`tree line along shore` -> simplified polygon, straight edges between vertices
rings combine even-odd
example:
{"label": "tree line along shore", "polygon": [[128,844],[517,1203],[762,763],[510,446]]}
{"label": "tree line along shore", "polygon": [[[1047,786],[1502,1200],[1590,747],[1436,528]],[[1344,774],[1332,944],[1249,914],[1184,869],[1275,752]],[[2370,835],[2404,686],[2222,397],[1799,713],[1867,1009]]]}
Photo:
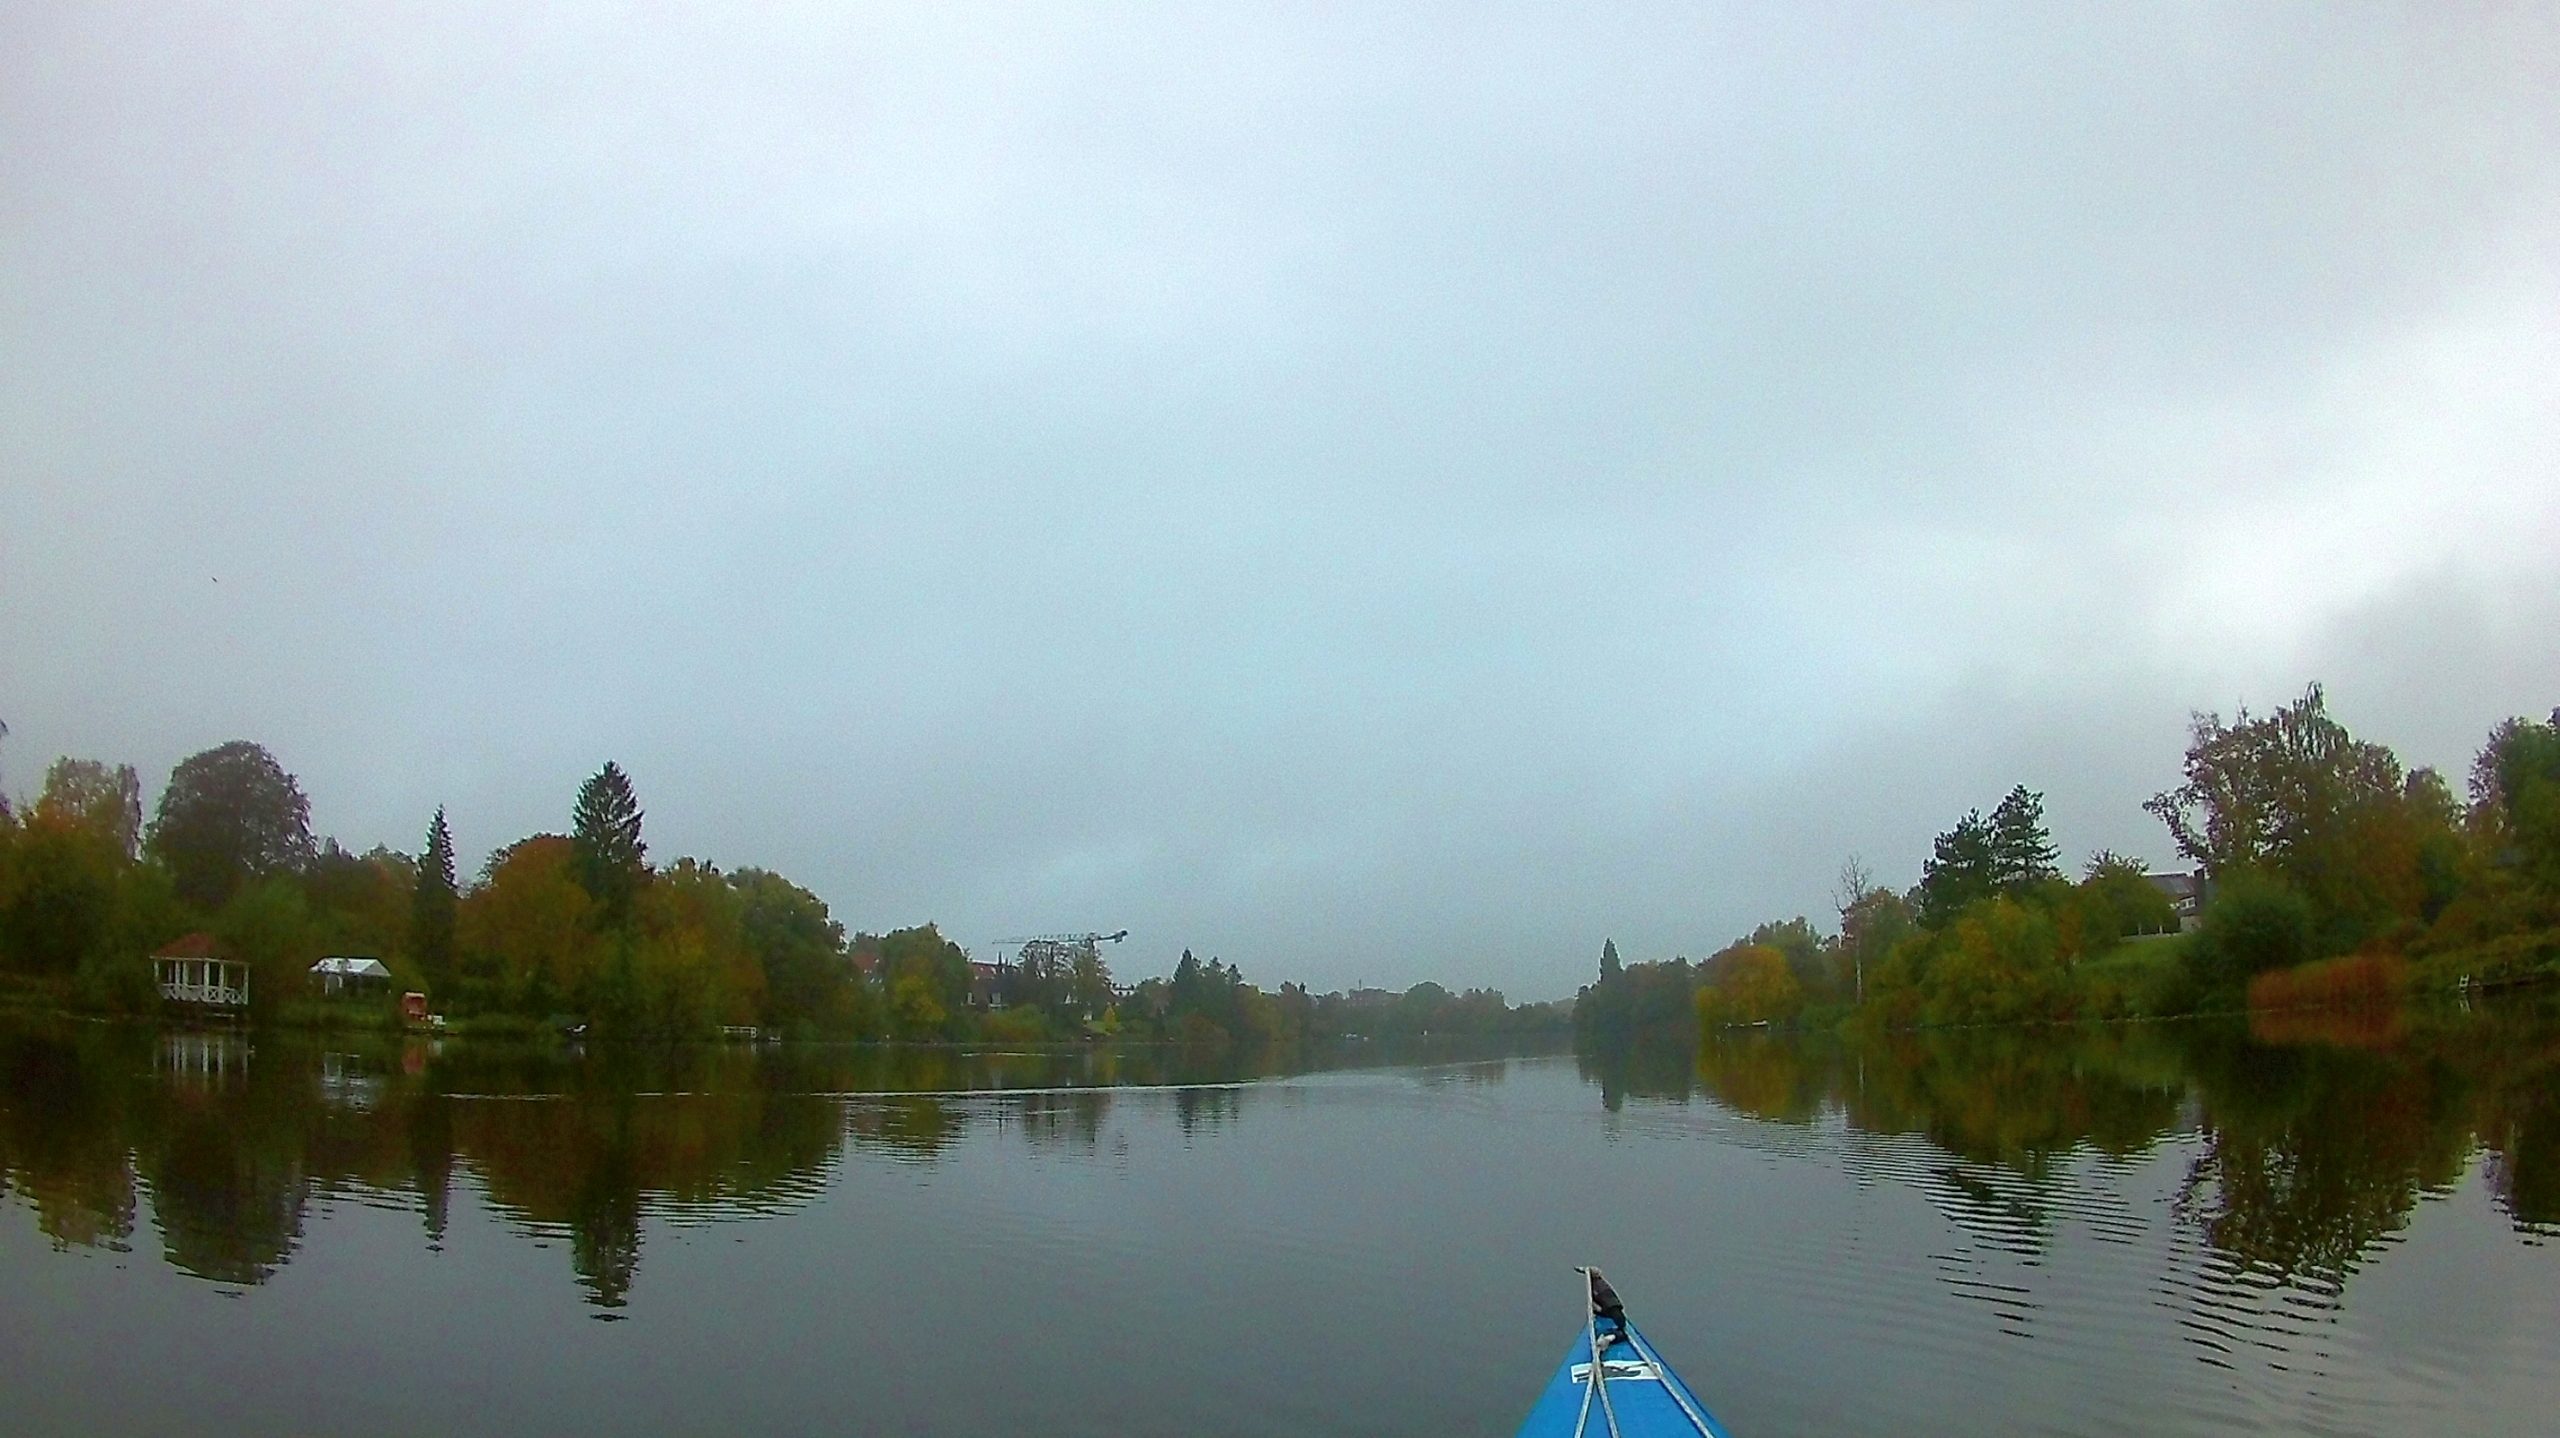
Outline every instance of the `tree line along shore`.
{"label": "tree line along shore", "polygon": [[1890,1027],[2162,1017],[2235,1008],[2388,1004],[2411,992],[2530,982],[2560,974],[2560,720],[2509,719],[2487,735],[2458,798],[2445,778],[2347,732],[2316,685],[2272,714],[2196,715],[2179,782],[2146,802],[2189,864],[2186,917],[2141,862],[2101,851],[2066,877],[2034,793],[2023,786],[1938,835],[1916,886],[1896,892],[1852,859],[1839,876],[1836,932],[1799,917],[1765,923],[1705,959],[1626,963],[1604,942],[1598,978],[1564,1003],[1514,1005],[1493,989],[1314,992],[1292,982],[1265,991],[1228,964],[1184,954],[1170,974],[1123,984],[1089,943],[1049,964],[978,963],[933,925],[850,933],[813,892],[768,869],[650,862],[632,780],[610,761],[575,791],[566,833],[538,833],[500,847],[465,881],[440,808],[417,855],[314,838],[301,785],[262,745],[233,740],[177,764],[147,823],[136,770],[68,756],[52,763],[34,800],[0,804],[0,995],[74,1010],[139,1016],[167,1009],[146,956],[178,936],[201,935],[247,969],[250,1022],[397,1026],[395,998],[323,999],[309,967],[329,953],[375,956],[465,1033],[510,1034],[574,1025],[600,1037],[700,1038],[734,1025],[789,1037],[922,1042],[1028,1042],[1094,1038],[1283,1044],[1321,1038],[1572,1033],[1586,1042],[1753,1027]]}
{"label": "tree line along shore", "polygon": [[[1852,858],[1835,889],[1839,927],[1827,934],[1803,917],[1765,923],[1702,961],[1622,962],[1613,942],[1603,947],[1597,980],[1581,989],[1573,1016],[1578,1040],[1596,1042],[1756,1028],[1875,1028],[2153,1018],[2242,1009],[2393,1006],[2409,995],[2546,981],[2560,972],[2560,716],[2502,721],[2477,752],[2462,796],[2435,770],[2405,767],[2389,747],[2351,735],[2316,686],[2268,715],[2194,716],[2180,782],[2146,801],[2192,872],[2153,877],[2139,861],[2100,851],[2072,878],[2062,872],[2035,792],[2017,786],[1986,816],[1970,812],[1937,837],[1918,884],[1904,892],[1881,886]],[[2172,890],[2193,905],[2182,919]]]}
{"label": "tree line along shore", "polygon": [[[50,1007],[129,1016],[172,1012],[147,956],[183,938],[245,968],[248,1023],[393,1028],[406,1022],[398,996],[420,991],[459,1035],[524,1036],[568,1028],[601,1038],[692,1039],[740,1027],[779,1037],[914,1042],[1032,1042],[1108,1038],[1218,1044],[1438,1035],[1562,1034],[1570,1019],[1564,1005],[1511,1005],[1500,992],[1423,983],[1406,990],[1316,994],[1293,982],[1265,991],[1229,964],[1184,953],[1170,974],[1121,984],[1091,942],[1026,963],[977,961],[933,925],[850,933],[815,893],[768,869],[720,867],[693,857],[652,865],[632,779],[609,761],[576,790],[566,833],[537,833],[497,848],[475,876],[460,877],[445,811],[435,810],[415,856],[380,846],[359,854],[313,833],[301,784],[261,744],[233,740],[180,761],[147,821],[135,768],[66,756],[50,765],[37,798],[13,806],[0,796],[0,993]],[[313,980],[311,965],[331,954],[377,958],[390,972],[385,992],[329,997]]]}

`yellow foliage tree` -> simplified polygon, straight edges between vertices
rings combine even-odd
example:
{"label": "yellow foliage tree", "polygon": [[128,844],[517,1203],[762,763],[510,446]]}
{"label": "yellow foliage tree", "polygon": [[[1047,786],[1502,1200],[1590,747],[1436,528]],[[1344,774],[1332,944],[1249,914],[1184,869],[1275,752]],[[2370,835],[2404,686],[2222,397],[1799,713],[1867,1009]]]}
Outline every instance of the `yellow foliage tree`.
{"label": "yellow foliage tree", "polygon": [[1802,1010],[1803,992],[1782,951],[1767,945],[1742,945],[1715,956],[1706,967],[1710,979],[1700,990],[1697,1003],[1702,1026],[1786,1022]]}

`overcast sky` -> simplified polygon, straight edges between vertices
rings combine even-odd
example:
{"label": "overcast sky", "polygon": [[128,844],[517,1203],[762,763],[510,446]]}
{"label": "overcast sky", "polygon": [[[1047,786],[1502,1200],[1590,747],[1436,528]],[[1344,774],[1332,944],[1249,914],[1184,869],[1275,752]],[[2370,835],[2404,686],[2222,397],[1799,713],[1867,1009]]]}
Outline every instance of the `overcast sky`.
{"label": "overcast sky", "polygon": [[1450,7],[19,5],[0,10],[0,721],[0,785],[24,795],[56,753],[136,763],[150,798],[186,753],[245,736],[300,775],[322,833],[413,850],[445,803],[466,865],[529,831],[566,828],[573,789],[608,756],[635,776],[653,856],[780,869],[867,930],[937,919],[959,940],[1126,925],[1123,971],[1160,973],[1186,944],[1270,983],[1493,984],[1522,999],[1570,993],[1610,935],[1632,959],[1709,952],[1764,917],[1827,913],[1843,855],[1907,885],[1936,832],[2019,781],[2040,789],[2068,859],[2100,846],[2175,859],[2140,800],[2174,781],[2189,711],[2278,704],[2318,678],[2356,732],[2458,773],[2494,721],[2560,704],[2560,9],[2552,6],[1497,6]]}

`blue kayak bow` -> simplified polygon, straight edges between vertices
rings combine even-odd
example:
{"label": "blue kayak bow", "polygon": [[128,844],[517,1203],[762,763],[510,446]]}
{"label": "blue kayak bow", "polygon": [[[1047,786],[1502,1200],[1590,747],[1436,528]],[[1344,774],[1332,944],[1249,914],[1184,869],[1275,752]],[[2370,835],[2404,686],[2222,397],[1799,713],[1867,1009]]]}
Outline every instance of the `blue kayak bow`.
{"label": "blue kayak bow", "polygon": [[1520,1438],[1658,1438],[1729,1438],[1728,1434],[1628,1319],[1617,1295],[1597,1269],[1580,1268],[1586,1312],[1582,1332],[1519,1430]]}

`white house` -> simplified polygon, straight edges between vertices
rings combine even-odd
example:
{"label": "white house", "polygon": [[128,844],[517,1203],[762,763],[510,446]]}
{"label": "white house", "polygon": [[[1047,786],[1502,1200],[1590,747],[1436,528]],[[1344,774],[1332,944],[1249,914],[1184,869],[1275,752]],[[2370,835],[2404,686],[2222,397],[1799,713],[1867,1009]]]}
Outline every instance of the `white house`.
{"label": "white house", "polygon": [[150,955],[159,991],[165,1000],[229,1009],[246,1008],[250,966],[243,962],[222,957],[215,939],[201,932],[193,932],[168,944]]}
{"label": "white house", "polygon": [[358,956],[332,956],[322,958],[311,967],[310,972],[319,982],[324,993],[331,995],[388,985],[392,976],[390,970],[377,958]]}

